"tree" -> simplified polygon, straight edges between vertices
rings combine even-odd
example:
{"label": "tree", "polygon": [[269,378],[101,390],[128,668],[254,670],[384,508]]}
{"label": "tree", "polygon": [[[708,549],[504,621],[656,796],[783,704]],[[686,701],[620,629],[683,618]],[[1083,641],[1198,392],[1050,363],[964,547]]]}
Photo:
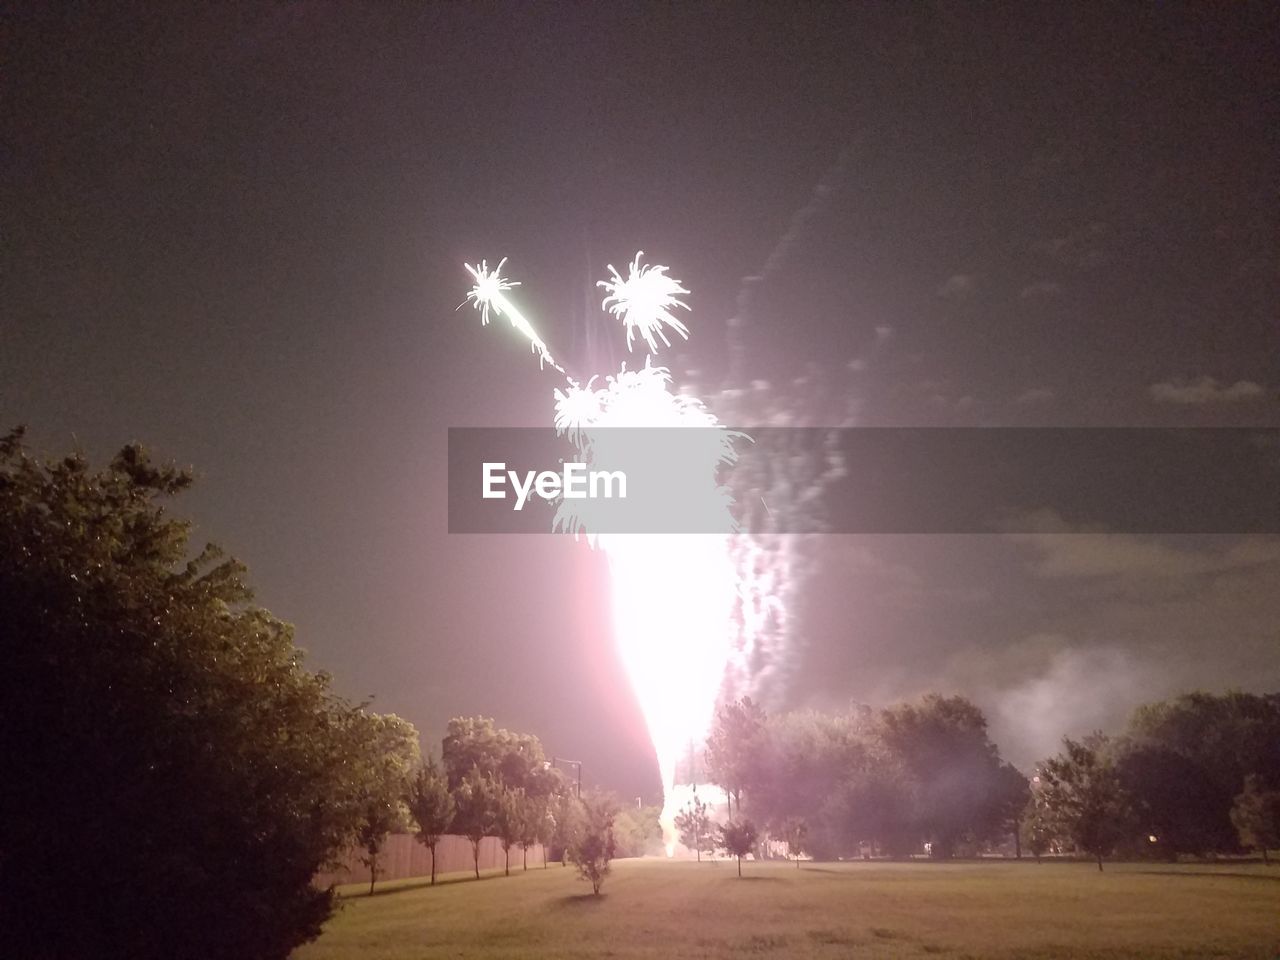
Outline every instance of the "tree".
{"label": "tree", "polygon": [[1052,821],[1040,797],[1034,795],[1028,799],[1019,825],[1020,841],[1033,855],[1038,863],[1048,850],[1053,838],[1053,830]]}
{"label": "tree", "polygon": [[991,801],[988,809],[990,814],[989,831],[993,836],[1013,837],[1015,851],[1015,858],[1021,859],[1022,836],[1021,827],[1023,815],[1031,798],[1030,784],[1026,776],[1011,764],[1001,763],[995,772]]}
{"label": "tree", "polygon": [[474,770],[496,782],[544,795],[555,780],[547,773],[545,756],[538,737],[497,728],[492,719],[481,717],[468,718],[455,718],[449,722],[442,744],[442,760],[451,790],[456,789],[463,779]]}
{"label": "tree", "polygon": [[713,825],[707,805],[695,795],[691,802],[674,818],[674,824],[682,844],[687,848],[694,851],[700,863],[702,851],[714,849],[714,838]]}
{"label": "tree", "polygon": [[475,877],[479,880],[479,848],[483,838],[492,834],[496,829],[501,788],[492,778],[475,770],[463,777],[454,793],[455,815],[452,830],[468,839],[472,846]]}
{"label": "tree", "polygon": [[914,781],[916,829],[931,842],[931,856],[950,858],[957,841],[966,836],[975,838],[988,833],[997,817],[1000,761],[997,749],[987,735],[986,719],[979,708],[964,698],[928,694],[916,703],[901,704],[882,711],[879,722],[879,738],[892,755],[897,758]]}
{"label": "tree", "polygon": [[1234,691],[1219,695],[1196,692],[1142,706],[1132,715],[1125,738],[1117,746],[1122,779],[1135,801],[1136,811],[1148,833],[1157,836],[1162,847],[1171,857],[1180,852],[1201,854],[1238,851],[1238,837],[1231,818],[1232,807],[1247,775],[1257,775],[1268,789],[1280,788],[1280,694],[1255,695]]}
{"label": "tree", "polygon": [[369,771],[362,779],[365,792],[362,821],[358,831],[357,842],[362,851],[361,861],[370,869],[370,896],[373,892],[378,873],[378,861],[388,834],[405,826],[406,812],[403,801],[411,768],[418,756],[417,733],[411,725],[397,717],[392,716],[372,716],[367,727],[368,744],[365,750]]}
{"label": "tree", "polygon": [[660,821],[661,808],[654,806],[625,807],[618,813],[614,824],[615,846],[615,858],[639,857],[660,851],[663,837]]}
{"label": "tree", "polygon": [[448,790],[447,780],[434,757],[429,757],[425,763],[419,767],[409,785],[407,800],[408,811],[416,826],[416,836],[431,852],[431,884],[436,883],[436,849],[441,836],[445,834],[452,824],[455,813],[454,801]]}
{"label": "tree", "polygon": [[801,856],[806,850],[806,845],[808,837],[808,826],[806,821],[799,817],[792,817],[783,822],[782,834],[788,846],[788,853],[795,859],[797,868],[799,869]]}
{"label": "tree", "polygon": [[139,446],[127,446],[100,472],[78,454],[47,462],[28,456],[18,430],[0,438],[0,615],[6,656],[0,678],[0,924],[7,952],[17,956],[176,958],[283,958],[318,933],[335,906],[333,891],[314,887],[312,878],[356,840],[379,760],[371,751],[376,716],[333,694],[327,674],[306,671],[291,627],[254,603],[244,567],[214,547],[192,550],[189,524],[167,513],[168,502],[191,486],[191,474],[154,463]]}
{"label": "tree", "polygon": [[[548,798],[525,794],[520,813],[518,839],[522,853],[522,869],[527,871],[527,854],[529,847],[538,844],[546,831],[546,824],[548,812]],[[544,868],[546,863],[544,848]]]}
{"label": "tree", "polygon": [[750,697],[744,697],[737,701],[721,705],[717,711],[714,725],[707,741],[705,760],[707,772],[712,781],[723,788],[735,807],[740,807],[742,792],[752,784],[759,768],[767,717],[763,709],[753,702]]}
{"label": "tree", "polygon": [[1268,849],[1280,848],[1280,791],[1262,789],[1261,778],[1255,774],[1246,778],[1244,789],[1236,798],[1231,813],[1231,819],[1238,833],[1241,845],[1247,848],[1260,850],[1265,864],[1269,864]]}
{"label": "tree", "polygon": [[719,846],[737,859],[738,876],[741,877],[741,858],[751,852],[757,839],[758,833],[756,827],[748,820],[743,818],[727,822],[719,827]]}
{"label": "tree", "polygon": [[509,856],[511,847],[519,843],[521,836],[525,834],[525,824],[527,797],[522,789],[500,786],[497,794],[494,812],[494,832],[499,839],[504,853],[504,875],[509,877]]}
{"label": "tree", "polygon": [[1042,787],[1041,798],[1052,821],[1079,849],[1095,856],[1099,871],[1103,870],[1103,859],[1121,839],[1130,834],[1131,806],[1122,786],[1116,766],[1108,751],[1110,741],[1096,733],[1081,743],[1064,737],[1064,752],[1043,763],[1040,772]]}
{"label": "tree", "polygon": [[602,885],[610,870],[610,862],[614,855],[613,823],[617,812],[616,802],[612,798],[602,795],[585,798],[582,802],[582,822],[568,851],[569,858],[578,869],[580,877],[589,881],[593,888],[593,894],[598,896]]}
{"label": "tree", "polygon": [[576,842],[583,823],[583,814],[581,801],[570,792],[565,790],[554,795],[551,801],[550,811],[551,823],[551,841],[560,853],[562,866],[567,866],[569,861],[568,852]]}

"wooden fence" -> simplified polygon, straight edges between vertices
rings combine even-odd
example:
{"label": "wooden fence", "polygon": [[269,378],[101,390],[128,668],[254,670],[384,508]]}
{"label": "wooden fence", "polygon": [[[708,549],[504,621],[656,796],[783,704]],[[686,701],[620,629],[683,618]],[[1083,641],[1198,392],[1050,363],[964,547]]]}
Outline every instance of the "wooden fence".
{"label": "wooden fence", "polygon": [[[431,851],[410,834],[391,834],[379,856],[378,881],[431,876]],[[474,870],[471,842],[461,836],[447,835],[441,838],[436,848],[437,875]],[[314,881],[319,887],[326,887],[331,884],[369,883],[370,869],[361,863],[362,849],[352,849],[347,852],[336,869],[318,874]],[[500,841],[494,837],[486,837],[480,842],[479,865],[481,870],[503,867],[505,858]],[[543,867],[543,850],[540,844],[528,849],[528,864],[530,869]],[[511,869],[521,870],[524,854],[519,846],[513,846],[510,852]]]}

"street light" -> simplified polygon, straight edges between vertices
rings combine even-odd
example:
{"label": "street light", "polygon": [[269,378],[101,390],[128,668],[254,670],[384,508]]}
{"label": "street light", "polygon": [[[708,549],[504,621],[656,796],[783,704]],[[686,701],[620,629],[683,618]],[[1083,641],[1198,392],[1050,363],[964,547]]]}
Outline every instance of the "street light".
{"label": "street light", "polygon": [[581,761],[558,758],[552,756],[550,763],[553,767],[558,764],[564,764],[573,765],[576,769],[576,795],[580,800],[581,796],[582,766]]}

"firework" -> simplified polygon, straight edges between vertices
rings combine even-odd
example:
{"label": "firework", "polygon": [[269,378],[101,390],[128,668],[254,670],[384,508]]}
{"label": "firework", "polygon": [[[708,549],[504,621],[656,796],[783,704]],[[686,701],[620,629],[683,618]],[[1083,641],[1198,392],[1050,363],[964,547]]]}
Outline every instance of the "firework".
{"label": "firework", "polygon": [[478,266],[463,264],[476,282],[465,298],[481,313],[482,326],[489,323],[491,313],[508,319],[512,327],[524,335],[530,342],[532,350],[539,355],[540,364],[550,366],[563,373],[563,368],[555,361],[546,345],[533,327],[506,294],[520,283],[501,277],[501,271],[506,262],[504,257],[491,272],[487,266],[487,261],[482,260]]}
{"label": "firework", "polygon": [[[636,459],[655,459],[637,447],[633,431],[610,428],[705,428],[682,434],[692,439],[677,458],[674,486],[683,506],[718,519],[725,534],[603,534],[590,500],[560,501],[553,529],[585,534],[593,546],[603,549],[609,561],[614,631],[620,654],[648,727],[664,788],[663,828],[669,854],[674,846],[675,764],[691,744],[705,741],[732,649],[734,608],[741,603],[739,584],[728,531],[735,530],[729,492],[716,481],[719,467],[734,461],[734,439],[698,398],[673,391],[670,371],[646,359],[642,368],[622,368],[597,387],[598,376],[581,383],[566,376],[567,386],[553,390],[555,428],[593,469],[644,468]],[[625,279],[610,265],[612,279],[598,283],[609,293],[601,307],[623,322],[630,350],[637,332],[654,354],[660,340],[668,347],[667,327],[686,340],[689,330],[671,311],[689,307],[678,297],[689,292],[661,266],[643,266],[638,252]],[[467,297],[487,324],[490,312],[505,317],[527,337],[543,363],[564,373],[534,329],[507,295],[516,284],[500,276],[505,259],[494,268],[466,266],[476,283]]]}
{"label": "firework", "polygon": [[690,293],[679,281],[667,276],[668,267],[659,265],[641,266],[643,252],[639,252],[629,266],[628,276],[624,278],[610,263],[609,268],[613,280],[599,281],[597,285],[609,293],[602,302],[602,308],[619,318],[626,328],[628,350],[632,348],[637,331],[646,342],[651,353],[656,353],[658,349],[654,334],[669,348],[670,344],[663,327],[669,327],[684,339],[688,340],[688,328],[671,312],[674,308],[689,309],[688,305],[677,297]]}

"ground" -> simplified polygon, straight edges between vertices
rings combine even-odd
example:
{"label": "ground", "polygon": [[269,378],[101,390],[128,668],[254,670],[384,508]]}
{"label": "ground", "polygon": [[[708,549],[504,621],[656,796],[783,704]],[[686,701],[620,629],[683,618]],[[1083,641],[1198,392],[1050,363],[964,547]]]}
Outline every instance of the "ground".
{"label": "ground", "polygon": [[388,884],[371,897],[345,887],[343,905],[320,939],[297,952],[298,960],[359,957],[368,960],[448,957],[534,959],[543,958],[900,958],[1094,958],[1098,959],[1280,958],[1280,868],[1256,864],[1110,865],[1102,875],[1090,864],[995,861],[972,863],[855,863],[794,865],[746,862],[739,880],[732,862],[706,863],[633,860],[617,862],[599,898],[569,869],[557,865],[469,882],[455,877],[433,889],[417,880]]}

